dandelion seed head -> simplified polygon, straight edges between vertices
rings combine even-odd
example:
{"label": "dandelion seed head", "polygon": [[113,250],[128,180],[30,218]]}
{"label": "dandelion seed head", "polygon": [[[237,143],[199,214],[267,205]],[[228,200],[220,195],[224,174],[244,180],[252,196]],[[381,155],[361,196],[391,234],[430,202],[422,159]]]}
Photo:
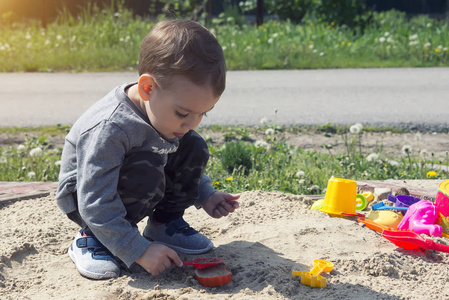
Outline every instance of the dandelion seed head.
{"label": "dandelion seed head", "polygon": [[376,161],[378,161],[379,157],[380,156],[376,153],[372,153],[370,154],[366,157],[367,161],[371,162]]}
{"label": "dandelion seed head", "polygon": [[41,155],[43,151],[42,150],[41,148],[37,147],[38,148],[33,148],[29,153],[29,154],[31,157],[35,157]]}
{"label": "dandelion seed head", "polygon": [[401,150],[402,154],[405,156],[409,155],[412,151],[412,147],[411,146],[406,144],[406,145],[403,146]]}
{"label": "dandelion seed head", "polygon": [[391,166],[395,167],[399,166],[399,162],[393,160],[389,160],[391,161],[388,161],[388,164]]}
{"label": "dandelion seed head", "polygon": [[268,143],[266,141],[262,140],[257,140],[254,144],[255,147],[264,148],[268,148]]}
{"label": "dandelion seed head", "polygon": [[298,178],[300,178],[305,176],[305,172],[301,170],[298,170],[300,171],[296,172],[295,176]]}
{"label": "dandelion seed head", "polygon": [[353,134],[359,134],[362,130],[363,129],[363,125],[361,123],[357,123],[353,125],[350,128],[350,133]]}
{"label": "dandelion seed head", "polygon": [[19,151],[23,151],[27,149],[26,148],[23,144],[21,144],[17,146],[17,150]]}
{"label": "dandelion seed head", "polygon": [[382,43],[386,41],[386,38],[385,37],[381,37],[378,39],[380,43]]}
{"label": "dandelion seed head", "polygon": [[426,159],[428,156],[429,155],[427,150],[426,149],[422,149],[419,154],[422,159]]}
{"label": "dandelion seed head", "polygon": [[275,134],[275,130],[272,128],[268,128],[267,130],[266,128],[265,135],[274,135]]}
{"label": "dandelion seed head", "polygon": [[36,177],[36,173],[32,171],[30,172],[28,172],[27,175],[28,178],[35,178]]}

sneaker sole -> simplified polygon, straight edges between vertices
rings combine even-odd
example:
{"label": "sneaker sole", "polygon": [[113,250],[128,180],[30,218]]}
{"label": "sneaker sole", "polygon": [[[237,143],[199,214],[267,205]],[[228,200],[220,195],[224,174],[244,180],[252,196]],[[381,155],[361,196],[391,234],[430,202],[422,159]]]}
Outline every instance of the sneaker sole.
{"label": "sneaker sole", "polygon": [[118,274],[112,272],[100,273],[93,273],[89,271],[82,268],[77,264],[74,252],[71,249],[71,245],[68,250],[68,252],[69,256],[75,265],[79,273],[84,276],[91,279],[106,279],[115,278],[119,276]]}
{"label": "sneaker sole", "polygon": [[213,243],[211,242],[206,248],[194,250],[195,249],[188,249],[176,246],[162,242],[153,240],[151,238],[147,237],[144,237],[150,241],[155,243],[164,245],[178,252],[186,254],[202,254],[207,252],[213,249],[214,247]]}

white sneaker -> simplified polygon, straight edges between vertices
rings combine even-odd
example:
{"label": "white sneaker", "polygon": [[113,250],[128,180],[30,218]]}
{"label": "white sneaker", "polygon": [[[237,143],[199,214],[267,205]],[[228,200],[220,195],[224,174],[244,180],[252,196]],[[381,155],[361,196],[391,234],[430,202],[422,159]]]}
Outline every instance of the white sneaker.
{"label": "white sneaker", "polygon": [[120,269],[114,256],[93,236],[83,236],[82,233],[84,229],[83,227],[78,233],[68,249],[68,253],[70,257],[75,264],[77,269],[81,275],[93,279],[106,279],[118,277],[120,274]]}

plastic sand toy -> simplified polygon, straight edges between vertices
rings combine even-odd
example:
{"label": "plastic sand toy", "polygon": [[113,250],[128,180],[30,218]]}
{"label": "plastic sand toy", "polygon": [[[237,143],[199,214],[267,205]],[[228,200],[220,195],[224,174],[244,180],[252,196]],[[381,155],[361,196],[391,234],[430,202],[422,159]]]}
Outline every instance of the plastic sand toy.
{"label": "plastic sand toy", "polygon": [[384,210],[388,209],[404,211],[404,212],[408,210],[408,208],[406,207],[390,206],[386,205],[382,200],[381,202],[377,203],[373,205],[372,204],[372,209],[375,210]]}
{"label": "plastic sand toy", "polygon": [[201,285],[208,287],[213,287],[222,286],[227,284],[232,281],[232,273],[226,269],[225,264],[221,264],[213,266],[207,268],[199,269],[195,269],[195,274],[198,281]]}
{"label": "plastic sand toy", "polygon": [[299,275],[301,278],[301,284],[307,285],[311,287],[317,287],[322,288],[326,287],[327,283],[327,279],[319,274],[326,272],[331,272],[334,266],[334,264],[328,261],[320,259],[315,259],[313,262],[313,269],[309,272],[302,271],[298,271],[292,270],[292,279]]}
{"label": "plastic sand toy", "polygon": [[402,220],[403,219],[403,215],[402,214],[387,210],[371,210],[368,216],[368,219],[372,220],[372,221],[384,226],[389,227],[393,229],[397,229],[399,224]]}
{"label": "plastic sand toy", "polygon": [[430,239],[427,239],[415,232],[409,231],[396,231],[384,230],[381,235],[399,247],[408,250],[412,250],[420,248],[425,250],[429,249],[437,251],[449,253],[449,246],[437,243]]}
{"label": "plastic sand toy", "polygon": [[449,180],[446,180],[440,183],[438,191],[436,195],[435,202],[439,212],[439,215],[436,223],[442,226],[443,233],[447,235],[448,233],[449,235]]}
{"label": "plastic sand toy", "polygon": [[355,181],[346,179],[336,178],[331,178],[328,182],[325,197],[321,211],[335,217],[356,216],[364,217],[364,215],[356,213],[357,185]]}
{"label": "plastic sand toy", "polygon": [[443,232],[441,226],[434,223],[438,217],[438,211],[437,207],[433,202],[426,200],[423,200],[411,205],[408,210],[401,222],[399,223],[398,228],[400,230],[412,230],[419,234],[425,234],[431,236],[437,236],[441,237]]}

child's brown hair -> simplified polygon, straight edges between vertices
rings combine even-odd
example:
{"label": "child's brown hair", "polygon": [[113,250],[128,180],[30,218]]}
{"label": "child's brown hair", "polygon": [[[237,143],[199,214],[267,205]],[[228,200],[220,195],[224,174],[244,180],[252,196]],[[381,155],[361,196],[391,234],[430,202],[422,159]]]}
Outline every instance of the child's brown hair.
{"label": "child's brown hair", "polygon": [[149,73],[154,75],[158,84],[163,88],[169,87],[172,76],[179,75],[184,76],[197,85],[209,85],[213,90],[215,96],[218,97],[224,92],[226,81],[226,66],[222,49],[216,37],[207,29],[194,21],[184,20],[168,20],[157,23],[142,41],[139,60],[139,75]]}

